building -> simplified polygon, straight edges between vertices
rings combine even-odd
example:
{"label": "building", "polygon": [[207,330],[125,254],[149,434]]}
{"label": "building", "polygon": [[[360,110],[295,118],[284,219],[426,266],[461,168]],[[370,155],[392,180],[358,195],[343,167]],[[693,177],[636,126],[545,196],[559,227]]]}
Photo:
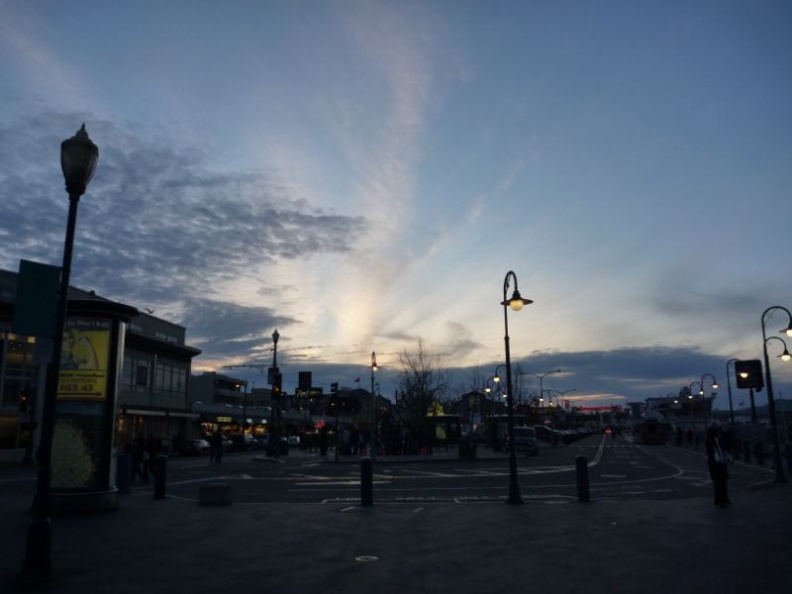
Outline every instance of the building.
{"label": "building", "polygon": [[264,406],[264,398],[259,389],[249,394],[247,381],[217,372],[206,372],[192,376],[189,395],[190,408],[198,417],[201,434],[210,435],[219,430],[226,435],[247,432],[255,435],[265,433],[271,413],[270,405]]}
{"label": "building", "polygon": [[[116,445],[125,449],[136,436],[160,438],[167,451],[173,442],[181,438],[188,439],[198,431],[198,415],[191,410],[188,400],[191,362],[201,351],[185,344],[185,328],[149,314],[141,313],[127,325],[121,377],[118,385]],[[21,456],[31,460],[35,436],[35,430],[42,400],[51,341],[35,336],[21,335],[13,332],[17,290],[19,276],[17,272],[0,270],[0,395],[0,452],[6,451],[8,457]],[[94,293],[71,287],[68,294],[71,299],[85,299],[108,300]]]}

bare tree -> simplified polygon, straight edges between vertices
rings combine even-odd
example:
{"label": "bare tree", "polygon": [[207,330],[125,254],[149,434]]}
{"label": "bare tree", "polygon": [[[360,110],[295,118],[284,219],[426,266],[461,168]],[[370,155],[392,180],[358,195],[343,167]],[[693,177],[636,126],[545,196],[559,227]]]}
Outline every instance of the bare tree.
{"label": "bare tree", "polygon": [[397,402],[401,420],[409,429],[414,436],[423,436],[426,431],[426,416],[434,401],[442,401],[448,388],[445,371],[439,367],[438,357],[427,354],[424,348],[423,340],[419,338],[417,351],[413,352],[404,351],[398,356],[402,368],[397,396]]}
{"label": "bare tree", "polygon": [[465,387],[463,392],[481,392],[486,387],[488,378],[485,372],[481,368],[480,366],[475,366],[469,369],[469,373]]}

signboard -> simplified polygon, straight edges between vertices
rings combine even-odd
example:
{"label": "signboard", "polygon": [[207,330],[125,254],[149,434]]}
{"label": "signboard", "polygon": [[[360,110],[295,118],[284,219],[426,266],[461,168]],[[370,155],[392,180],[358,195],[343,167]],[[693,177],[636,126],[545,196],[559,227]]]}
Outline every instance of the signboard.
{"label": "signboard", "polygon": [[616,405],[614,406],[598,406],[578,407],[578,411],[583,412],[622,412],[622,405]]}
{"label": "signboard", "polygon": [[312,384],[312,372],[308,371],[300,371],[298,377],[298,386],[300,390],[307,390],[311,388]]}
{"label": "signboard", "polygon": [[55,318],[57,307],[57,297],[59,289],[61,268],[24,260],[21,260],[17,284],[13,324],[12,328],[14,333],[41,338],[52,338],[55,333]]}
{"label": "signboard", "polygon": [[754,389],[759,391],[764,387],[762,365],[759,360],[744,360],[735,362],[735,371],[737,382],[738,389]]}
{"label": "signboard", "polygon": [[64,332],[57,394],[58,400],[107,400],[107,381],[112,321],[106,318],[72,317],[67,320],[66,328]]}
{"label": "signboard", "polygon": [[323,394],[323,388],[319,387],[311,387],[307,389],[302,389],[298,388],[295,392],[295,396],[299,398],[320,398]]}

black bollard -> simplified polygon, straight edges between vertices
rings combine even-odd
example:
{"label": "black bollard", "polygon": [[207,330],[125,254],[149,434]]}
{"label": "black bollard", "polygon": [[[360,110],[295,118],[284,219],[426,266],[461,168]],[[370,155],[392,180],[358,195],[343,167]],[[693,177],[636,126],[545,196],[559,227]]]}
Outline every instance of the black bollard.
{"label": "black bollard", "polygon": [[116,485],[119,493],[126,494],[131,493],[130,480],[131,482],[131,460],[129,454],[121,454],[117,456],[116,463]]}
{"label": "black bollard", "polygon": [[575,458],[576,466],[576,474],[578,497],[578,502],[589,502],[590,500],[588,475],[587,458],[584,456],[578,456]]}
{"label": "black bollard", "polygon": [[156,462],[153,469],[154,479],[154,490],[153,495],[154,499],[165,499],[165,489],[167,465],[167,456],[163,455],[159,455],[156,459]]}
{"label": "black bollard", "polygon": [[366,457],[361,460],[361,506],[373,506],[373,462],[371,458]]}

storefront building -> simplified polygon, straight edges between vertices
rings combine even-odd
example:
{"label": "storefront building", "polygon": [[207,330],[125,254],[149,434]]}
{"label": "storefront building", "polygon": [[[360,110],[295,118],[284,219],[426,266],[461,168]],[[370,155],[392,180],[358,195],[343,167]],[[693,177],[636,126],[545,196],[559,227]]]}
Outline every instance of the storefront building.
{"label": "storefront building", "polygon": [[[190,439],[200,433],[198,415],[190,409],[188,398],[192,359],[202,351],[185,345],[185,328],[141,312],[127,324],[122,372],[119,384],[116,434],[117,446],[123,450],[137,437],[160,439],[166,452],[172,451],[174,442],[180,439]],[[0,457],[32,460],[36,437],[37,418],[42,408],[36,404],[42,401],[50,348],[47,340],[13,332],[18,279],[18,272],[0,270]],[[70,287],[69,298],[108,301],[93,293]]]}

